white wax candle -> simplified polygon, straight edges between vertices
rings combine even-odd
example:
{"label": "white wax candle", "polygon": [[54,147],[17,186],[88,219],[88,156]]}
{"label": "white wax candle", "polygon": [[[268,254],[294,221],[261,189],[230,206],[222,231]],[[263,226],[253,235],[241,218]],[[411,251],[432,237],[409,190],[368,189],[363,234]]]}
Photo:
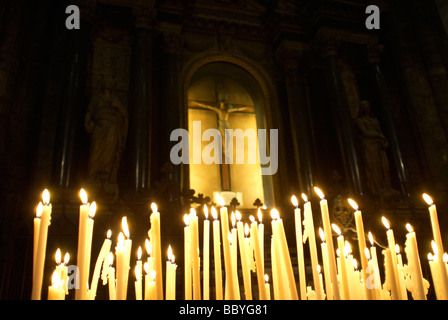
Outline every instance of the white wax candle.
{"label": "white wax candle", "polygon": [[297,199],[294,195],[290,198],[292,202],[295,207],[294,211],[295,223],[296,242],[297,250],[298,267],[299,281],[299,288],[300,296],[301,300],[306,300],[306,278],[304,258],[302,227],[301,211],[298,207],[299,204]]}
{"label": "white wax candle", "polygon": [[189,223],[190,217],[187,213],[184,216],[185,227],[184,230],[184,280],[185,300],[192,300],[192,272],[191,242],[190,230]]}
{"label": "white wax candle", "polygon": [[250,228],[251,234],[252,244],[254,248],[256,267],[257,279],[259,294],[259,300],[266,300],[266,293],[264,285],[264,271],[262,261],[261,251],[258,232],[257,223],[252,215],[250,216],[251,224],[251,230]]}
{"label": "white wax candle", "polygon": [[344,252],[345,243],[344,242],[344,238],[342,234],[341,236],[341,231],[337,225],[333,224],[332,225],[332,226],[335,232],[339,235],[337,239],[338,248],[340,253],[339,260],[340,268],[340,272],[339,272],[341,280],[343,292],[343,298],[346,300],[350,300],[350,291],[347,273],[346,260],[346,258]]}
{"label": "white wax candle", "polygon": [[97,288],[100,275],[101,267],[103,264],[104,266],[104,261],[108,259],[109,251],[110,251],[111,243],[112,243],[110,239],[111,235],[111,230],[108,230],[107,234],[107,238],[104,241],[99,254],[96,262],[92,279],[91,288],[90,292],[89,297],[90,300],[94,300],[96,296]]}
{"label": "white wax candle", "polygon": [[151,228],[148,233],[152,242],[153,250],[154,268],[156,276],[155,280],[156,300],[163,300],[163,290],[162,257],[161,245],[160,220],[160,214],[158,211],[157,205],[153,202],[151,205],[152,212],[150,218]]}
{"label": "white wax candle", "polygon": [[208,210],[206,205],[204,205],[204,211],[205,217],[203,229],[203,253],[204,257],[203,262],[203,296],[204,300],[210,300],[210,282],[209,277],[210,268],[209,264],[210,258],[210,222],[208,219]]}
{"label": "white wax candle", "polygon": [[237,210],[236,217],[238,221],[237,223],[238,241],[239,245],[241,262],[243,279],[244,291],[246,300],[252,300],[252,294],[250,276],[250,270],[248,264],[248,256],[247,258],[248,253],[246,249],[245,237],[244,235],[243,224],[241,221],[241,215]]}
{"label": "white wax candle", "polygon": [[221,260],[220,231],[220,224],[218,218],[216,209],[212,206],[212,214],[214,219],[213,224],[213,234],[214,254],[214,258],[215,280],[215,284],[216,300],[223,300],[223,295],[222,272]]}
{"label": "white wax candle", "polygon": [[406,237],[405,248],[405,252],[407,257],[408,265],[408,271],[410,275],[410,278],[413,283],[411,292],[414,300],[427,300],[426,295],[423,283],[423,278],[420,259],[418,251],[418,247],[417,242],[416,235],[411,225],[407,223],[406,227],[408,231]]}
{"label": "white wax candle", "polygon": [[199,239],[198,222],[198,218],[195,211],[192,207],[190,214],[190,235],[191,243],[190,247],[191,257],[192,272],[193,280],[193,300],[201,300],[200,272],[199,267]]}
{"label": "white wax candle", "polygon": [[325,237],[324,232],[321,227],[320,229],[319,227],[319,233],[322,241],[321,246],[321,251],[323,263],[324,274],[325,284],[325,288],[326,296],[327,300],[333,300],[333,293],[329,266],[328,259],[328,254],[327,250],[328,250],[327,244],[325,241]]}
{"label": "white wax candle", "polygon": [[52,207],[50,203],[50,194],[46,188],[42,194],[42,212],[40,220],[38,242],[36,250],[36,261],[34,271],[33,283],[32,292],[32,300],[40,300],[41,298],[42,285],[47,244],[47,240],[48,228],[50,224],[51,218],[51,213]]}

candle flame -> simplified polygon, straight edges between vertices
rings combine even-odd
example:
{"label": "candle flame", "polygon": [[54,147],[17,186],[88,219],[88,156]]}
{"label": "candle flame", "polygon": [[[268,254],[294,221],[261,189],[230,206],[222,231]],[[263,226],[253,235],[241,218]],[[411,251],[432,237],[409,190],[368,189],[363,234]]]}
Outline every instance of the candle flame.
{"label": "candle flame", "polygon": [[194,208],[190,208],[190,213],[191,217],[196,217],[197,216],[196,211]]}
{"label": "candle flame", "polygon": [[119,246],[123,246],[124,242],[124,236],[122,232],[120,232],[118,236],[118,241],[117,245]]}
{"label": "candle flame", "polygon": [[150,273],[149,272],[149,263],[147,262],[145,262],[143,266],[144,269],[146,274]]}
{"label": "candle flame", "polygon": [[260,208],[258,208],[258,219],[261,224],[262,222],[262,213]]}
{"label": "candle flame", "polygon": [[242,217],[242,215],[237,209],[235,212],[236,219],[239,221],[241,221]]}
{"label": "candle flame", "polygon": [[433,260],[433,255],[429,252],[427,256],[428,260],[431,261]]}
{"label": "candle flame", "polygon": [[358,263],[356,259],[357,258],[353,258],[353,266],[356,271],[358,267]]}
{"label": "candle flame", "polygon": [[407,231],[410,233],[414,232],[413,227],[408,223],[407,222],[406,227]]}
{"label": "candle flame", "polygon": [[345,241],[344,250],[346,250],[347,254],[350,254],[352,251],[352,249],[350,244],[346,239]]}
{"label": "candle flame", "polygon": [[59,274],[57,270],[55,270],[52,275],[52,286],[59,286],[59,285],[61,281],[60,276],[59,278]]}
{"label": "candle flame", "polygon": [[64,256],[64,264],[67,265],[69,263],[70,257],[69,253],[67,251],[66,254]]}
{"label": "candle flame", "polygon": [[208,219],[208,209],[207,205],[204,205],[203,210],[205,217],[205,219],[209,220]]}
{"label": "candle flame", "polygon": [[147,238],[145,241],[145,246],[147,254],[150,256],[152,252],[152,247],[150,242]]}
{"label": "candle flame", "polygon": [[89,214],[88,214],[90,219],[93,219],[95,215],[97,207],[96,203],[97,202],[93,201],[90,206],[89,209]]}
{"label": "candle flame", "polygon": [[368,259],[366,260],[370,260],[370,252],[368,248],[364,248],[366,258]]}
{"label": "candle flame", "polygon": [[112,266],[113,265],[114,257],[113,253],[111,252],[109,252],[108,263],[109,261],[109,266]]}
{"label": "candle flame", "polygon": [[371,246],[373,246],[374,245],[374,241],[372,233],[369,231],[368,236]]}
{"label": "candle flame", "polygon": [[156,271],[155,270],[151,270],[150,275],[151,280],[154,281],[155,281],[156,275]]}
{"label": "candle flame", "polygon": [[323,229],[320,227],[319,228],[319,234],[322,241],[323,242],[325,242],[325,237]]}
{"label": "candle flame", "polygon": [[339,247],[337,250],[336,248],[336,253],[339,258],[340,256],[340,252]]}
{"label": "candle flame", "polygon": [[87,204],[88,200],[87,194],[85,190],[83,189],[81,189],[79,193],[80,199],[81,197],[81,202],[85,205]]}
{"label": "candle flame", "polygon": [[294,206],[295,207],[297,208],[299,204],[297,197],[294,195],[291,197],[291,201]]}
{"label": "candle flame", "polygon": [[323,200],[325,198],[324,194],[318,187],[314,187],[314,190],[321,200]]}
{"label": "candle flame", "polygon": [[215,208],[213,205],[211,209],[212,217],[215,219],[213,220],[217,220],[218,218],[218,216],[216,208]]}
{"label": "candle flame", "polygon": [[225,202],[223,198],[218,194],[216,194],[216,199],[220,207],[221,205],[221,207],[225,206]]}
{"label": "candle flame", "polygon": [[341,231],[339,227],[335,224],[332,224],[332,227],[335,232],[340,236],[341,235]]}
{"label": "candle flame", "polygon": [[56,251],[55,256],[55,260],[57,265],[58,263],[58,266],[61,262],[61,250],[58,248]]}
{"label": "candle flame", "polygon": [[231,246],[232,242],[232,235],[230,231],[228,233],[228,240]]}
{"label": "candle flame", "polygon": [[[252,223],[256,222],[255,221],[255,219],[253,215],[250,215],[249,219],[251,222]],[[272,210],[271,213],[272,215]]]}
{"label": "candle flame", "polygon": [[431,242],[431,245],[435,256],[438,256],[438,249],[437,245],[433,239]]}
{"label": "candle flame", "polygon": [[264,277],[265,282],[268,283],[269,282],[269,278],[268,274],[265,274]]}
{"label": "candle flame", "polygon": [[321,271],[321,266],[318,264],[316,267],[316,268],[319,274]]}
{"label": "candle flame", "polygon": [[424,200],[429,206],[433,205],[433,201],[431,197],[428,194],[424,193],[423,192],[422,196]]}
{"label": "candle flame", "polygon": [[280,218],[279,213],[277,209],[273,208],[271,211],[271,218],[274,220],[276,220]]}
{"label": "candle flame", "polygon": [[347,200],[353,209],[357,211],[359,209],[358,205],[355,201],[350,198],[347,199]]}
{"label": "candle flame", "polygon": [[308,202],[308,198],[305,193],[302,193],[301,195],[304,201],[307,202]]}
{"label": "candle flame", "polygon": [[173,256],[171,245],[169,245],[167,253],[168,259],[169,260],[171,260],[172,254]]}
{"label": "candle flame", "polygon": [[231,216],[231,223],[233,228],[234,228],[236,223],[236,218],[235,213],[236,212],[232,211]]}
{"label": "candle flame", "polygon": [[130,236],[127,220],[127,218],[125,215],[122,219],[122,228],[124,233],[127,239],[128,238],[129,240]]}
{"label": "candle flame", "polygon": [[43,210],[43,206],[42,202],[39,202],[39,203],[36,209],[36,217],[39,218],[41,217]]}
{"label": "candle flame", "polygon": [[400,252],[400,248],[398,244],[396,244],[395,247],[395,251],[398,255]]}
{"label": "candle flame", "polygon": [[388,220],[383,216],[382,218],[382,222],[384,226],[388,229],[390,229],[390,225]]}
{"label": "candle flame", "polygon": [[184,214],[184,222],[187,227],[189,226],[189,222],[190,218],[188,214]]}
{"label": "candle flame", "polygon": [[443,262],[446,263],[448,262],[448,254],[445,252],[443,255]]}
{"label": "candle flame", "polygon": [[150,207],[153,213],[154,213],[158,212],[158,208],[156,204],[156,202],[155,204],[154,202],[150,204]]}
{"label": "candle flame", "polygon": [[108,240],[109,238],[110,240],[112,233],[112,231],[109,229],[107,232],[107,236],[106,234]]}
{"label": "candle flame", "polygon": [[249,231],[250,229],[248,223],[245,223],[244,228],[246,238],[247,237],[249,236]]}
{"label": "candle flame", "polygon": [[42,200],[43,204],[48,205],[49,205],[50,201],[50,194],[48,190],[49,189],[45,189],[42,194]]}
{"label": "candle flame", "polygon": [[142,256],[142,250],[141,246],[138,247],[137,256],[138,260],[141,260]]}

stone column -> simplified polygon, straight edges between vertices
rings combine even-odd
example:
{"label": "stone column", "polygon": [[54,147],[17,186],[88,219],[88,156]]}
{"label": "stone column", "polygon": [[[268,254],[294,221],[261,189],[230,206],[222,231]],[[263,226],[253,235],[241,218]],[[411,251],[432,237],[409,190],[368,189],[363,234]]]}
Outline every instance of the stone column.
{"label": "stone column", "polygon": [[380,51],[381,49],[379,45],[371,45],[367,47],[368,53],[368,60],[371,77],[374,81],[376,93],[378,97],[380,111],[383,116],[385,127],[386,135],[388,139],[393,158],[393,163],[400,182],[400,190],[403,195],[409,196],[409,179],[404,157],[403,156],[394,121],[391,111],[393,107],[389,90],[380,62]]}
{"label": "stone column", "polygon": [[68,54],[67,61],[68,69],[64,80],[65,86],[62,101],[60,107],[59,127],[56,142],[56,151],[55,149],[56,160],[53,175],[54,183],[59,187],[66,188],[71,185],[73,172],[75,146],[77,133],[82,126],[78,125],[83,122],[83,116],[86,108],[85,93],[85,85],[87,62],[90,44],[90,40],[91,20],[93,16],[94,4],[86,1],[80,1],[79,5],[81,18],[80,29],[67,30],[67,50]]}
{"label": "stone column", "polygon": [[151,125],[151,112],[153,104],[152,75],[152,65],[153,61],[152,54],[153,41],[152,36],[152,27],[153,13],[147,8],[139,8],[134,11],[135,23],[134,21],[135,28],[133,37],[131,63],[130,69],[129,112],[129,129],[127,141],[127,151],[129,176],[128,187],[136,191],[148,189],[150,184],[150,147]]}
{"label": "stone column", "polygon": [[313,192],[313,171],[312,167],[314,151],[312,147],[310,123],[310,117],[306,99],[306,92],[305,81],[303,70],[303,64],[300,68],[300,62],[303,49],[301,43],[284,42],[279,49],[277,53],[277,58],[283,66],[284,70],[290,120],[296,167],[299,174],[298,180],[300,189],[310,196]]}
{"label": "stone column", "polygon": [[182,47],[182,40],[180,36],[180,26],[174,25],[163,25],[162,28],[164,54],[162,61],[163,66],[160,79],[160,94],[161,98],[158,107],[158,113],[160,118],[158,121],[162,123],[160,130],[157,148],[157,152],[160,158],[160,163],[164,166],[168,165],[165,169],[169,174],[169,178],[180,187],[183,183],[182,178],[182,169],[181,165],[173,165],[170,159],[170,150],[177,142],[170,142],[170,134],[174,129],[187,127],[186,119],[184,114],[185,112],[181,105],[181,97],[179,79],[180,66],[179,65],[179,57]]}
{"label": "stone column", "polygon": [[337,132],[340,150],[343,158],[344,168],[347,181],[350,192],[359,196],[363,195],[363,191],[359,169],[359,162],[355,145],[352,120],[350,114],[340,70],[338,65],[336,43],[331,39],[327,39],[321,38],[320,42],[324,64],[326,81],[334,117],[335,125]]}

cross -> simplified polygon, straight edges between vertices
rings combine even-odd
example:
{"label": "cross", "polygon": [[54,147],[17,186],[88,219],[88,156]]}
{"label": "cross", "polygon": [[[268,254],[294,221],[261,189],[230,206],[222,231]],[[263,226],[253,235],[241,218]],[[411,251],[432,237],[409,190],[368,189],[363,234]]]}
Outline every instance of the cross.
{"label": "cross", "polygon": [[218,129],[220,132],[223,140],[222,147],[221,166],[220,164],[221,172],[221,185],[222,191],[231,191],[230,176],[230,168],[229,161],[222,161],[226,155],[225,151],[227,144],[225,137],[225,130],[230,128],[229,121],[229,117],[230,113],[246,111],[247,112],[254,112],[254,107],[251,105],[245,105],[229,103],[225,102],[221,97],[222,92],[217,92],[217,97],[216,102],[208,102],[193,100],[188,100],[188,106],[191,107],[200,108],[213,111],[217,114],[218,122]]}

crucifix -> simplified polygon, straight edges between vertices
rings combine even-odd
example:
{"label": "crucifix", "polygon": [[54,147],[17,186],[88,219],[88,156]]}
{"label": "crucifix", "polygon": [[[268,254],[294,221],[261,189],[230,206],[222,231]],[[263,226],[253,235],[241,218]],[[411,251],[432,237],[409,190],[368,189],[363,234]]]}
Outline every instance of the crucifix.
{"label": "crucifix", "polygon": [[218,93],[217,96],[218,97],[217,102],[203,102],[195,100],[188,100],[188,106],[191,107],[200,108],[213,111],[217,114],[218,122],[218,130],[220,131],[222,139],[222,149],[220,169],[221,173],[221,185],[222,191],[231,191],[230,176],[230,168],[229,161],[223,161],[224,157],[226,157],[226,151],[227,141],[225,133],[225,129],[230,129],[229,121],[229,117],[230,113],[246,111],[247,112],[254,112],[254,108],[253,105],[243,105],[237,104],[227,103],[221,98],[221,93]]}

